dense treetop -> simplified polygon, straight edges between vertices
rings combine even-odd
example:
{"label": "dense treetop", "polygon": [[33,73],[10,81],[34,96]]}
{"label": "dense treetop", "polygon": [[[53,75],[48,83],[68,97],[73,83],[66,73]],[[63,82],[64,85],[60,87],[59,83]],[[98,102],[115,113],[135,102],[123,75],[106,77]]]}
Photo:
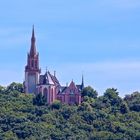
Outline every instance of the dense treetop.
{"label": "dense treetop", "polygon": [[35,96],[29,95],[23,93],[23,88],[22,84],[18,83],[13,83],[6,87],[0,86],[0,140],[16,140],[20,139],[33,140],[70,140],[94,140],[111,139],[117,140],[119,139],[130,140],[134,139],[139,140],[140,138],[140,92],[135,92],[130,95],[126,95],[123,100],[119,95],[117,89],[111,88],[107,89],[103,95],[99,97],[96,90],[89,86],[85,88],[82,92],[83,101],[81,105],[77,106],[78,105],[69,106],[56,101],[51,105],[47,105],[46,101],[42,95]]}

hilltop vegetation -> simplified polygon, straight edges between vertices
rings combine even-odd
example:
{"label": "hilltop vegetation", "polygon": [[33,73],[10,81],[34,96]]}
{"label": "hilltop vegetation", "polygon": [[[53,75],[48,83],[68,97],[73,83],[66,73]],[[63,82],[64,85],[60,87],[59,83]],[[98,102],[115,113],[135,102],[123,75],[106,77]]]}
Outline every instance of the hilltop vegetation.
{"label": "hilltop vegetation", "polygon": [[124,99],[120,98],[116,89],[111,88],[106,90],[103,96],[96,96],[98,95],[96,91],[90,87],[86,87],[82,92],[83,100],[82,104],[79,106],[70,106],[62,104],[58,101],[55,102],[51,105],[47,105],[42,96],[37,96],[36,98],[32,95],[27,95],[23,93],[23,89],[22,84],[13,83],[5,88],[0,85],[0,140],[16,140],[20,139],[33,140],[70,140],[95,140],[110,139],[119,140],[117,139],[132,140],[132,139],[139,140],[140,138],[140,93],[136,92],[126,96]]}

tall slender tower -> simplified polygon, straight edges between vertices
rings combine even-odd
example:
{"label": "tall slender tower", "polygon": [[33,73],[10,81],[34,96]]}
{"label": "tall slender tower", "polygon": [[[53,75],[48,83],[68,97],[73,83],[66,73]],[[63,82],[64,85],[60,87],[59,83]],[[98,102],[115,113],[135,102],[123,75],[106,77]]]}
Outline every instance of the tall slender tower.
{"label": "tall slender tower", "polygon": [[40,72],[39,65],[39,55],[36,51],[35,40],[36,42],[34,30],[34,26],[33,25],[32,33],[31,42],[31,46],[29,54],[28,52],[27,61],[27,65],[25,67],[25,93],[36,93],[36,87],[39,81],[39,76]]}

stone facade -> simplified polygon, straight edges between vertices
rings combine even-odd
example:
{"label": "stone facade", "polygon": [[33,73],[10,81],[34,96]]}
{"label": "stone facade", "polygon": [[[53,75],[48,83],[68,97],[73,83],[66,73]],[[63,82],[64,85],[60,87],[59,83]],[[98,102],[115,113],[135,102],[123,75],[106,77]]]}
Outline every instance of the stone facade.
{"label": "stone facade", "polygon": [[61,86],[59,81],[56,76],[54,72],[53,76],[48,70],[44,75],[40,75],[41,71],[39,68],[39,55],[36,51],[35,40],[34,28],[33,27],[31,41],[31,45],[30,52],[27,57],[27,64],[25,67],[25,81],[24,83],[25,93],[40,94],[41,94],[45,97],[48,104],[50,104],[54,102],[55,100],[59,100],[63,103],[70,104],[68,105],[76,104],[80,104],[81,102],[81,92],[84,87],[84,83],[83,78],[82,76],[82,81],[81,85],[76,85],[72,80],[69,86]]}

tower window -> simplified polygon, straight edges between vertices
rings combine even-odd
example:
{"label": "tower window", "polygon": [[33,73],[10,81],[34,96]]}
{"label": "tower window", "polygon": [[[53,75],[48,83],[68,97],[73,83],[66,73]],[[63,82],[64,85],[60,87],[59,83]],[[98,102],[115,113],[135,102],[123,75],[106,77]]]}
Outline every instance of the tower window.
{"label": "tower window", "polygon": [[37,61],[35,61],[35,66],[37,69]]}
{"label": "tower window", "polygon": [[34,67],[34,61],[32,59],[31,66]]}

